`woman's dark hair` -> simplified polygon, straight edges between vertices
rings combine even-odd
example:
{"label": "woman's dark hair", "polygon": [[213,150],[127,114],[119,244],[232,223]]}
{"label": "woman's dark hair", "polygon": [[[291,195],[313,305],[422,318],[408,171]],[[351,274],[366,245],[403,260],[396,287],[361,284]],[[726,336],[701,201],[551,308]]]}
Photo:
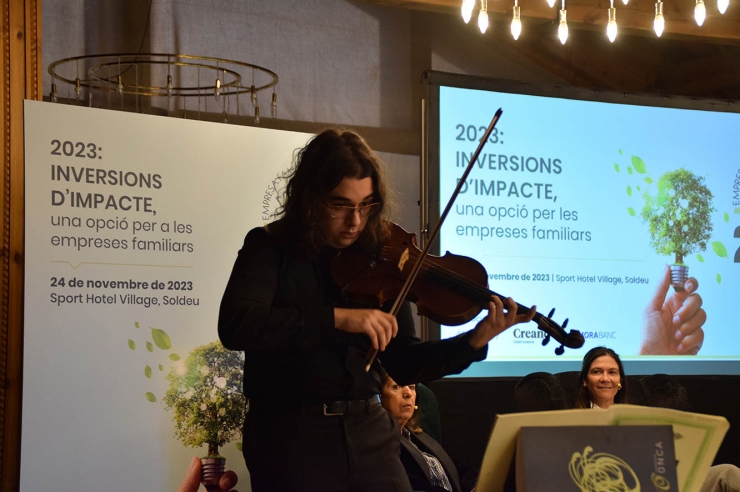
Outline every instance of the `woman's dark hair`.
{"label": "woman's dark hair", "polygon": [[282,214],[282,218],[277,225],[276,232],[295,235],[286,239],[297,242],[315,253],[324,245],[320,223],[324,198],[346,178],[362,179],[371,177],[373,188],[372,201],[379,204],[368,215],[367,223],[358,241],[369,250],[374,249],[387,238],[389,233],[386,222],[382,219],[388,212],[390,197],[385,182],[385,166],[361,136],[352,131],[332,128],[326,130],[312,138],[307,145],[298,151],[295,157],[293,170],[287,175],[288,181],[281,207],[278,212]]}
{"label": "woman's dark hair", "polygon": [[616,361],[619,369],[621,388],[615,396],[615,403],[626,403],[627,385],[627,381],[621,359],[617,353],[606,347],[601,346],[593,348],[586,353],[583,359],[582,366],[578,380],[578,388],[575,399],[575,408],[591,408],[591,398],[587,388],[583,382],[587,382],[588,374],[595,359],[604,356],[610,356]]}

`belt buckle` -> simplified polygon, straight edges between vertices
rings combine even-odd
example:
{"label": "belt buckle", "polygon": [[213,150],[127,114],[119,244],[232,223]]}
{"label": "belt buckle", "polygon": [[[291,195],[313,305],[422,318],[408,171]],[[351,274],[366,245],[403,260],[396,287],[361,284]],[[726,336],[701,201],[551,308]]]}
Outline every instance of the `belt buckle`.
{"label": "belt buckle", "polygon": [[323,415],[326,416],[343,416],[345,412],[341,412],[337,413],[331,412],[328,411],[328,406],[325,402],[323,405]]}

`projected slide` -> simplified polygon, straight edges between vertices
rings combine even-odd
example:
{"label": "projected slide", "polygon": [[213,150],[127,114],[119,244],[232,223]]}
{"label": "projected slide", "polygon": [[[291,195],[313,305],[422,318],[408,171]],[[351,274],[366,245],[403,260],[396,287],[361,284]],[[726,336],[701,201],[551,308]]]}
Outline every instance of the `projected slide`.
{"label": "projected slide", "polygon": [[[740,366],[740,329],[737,311],[740,288],[740,148],[737,137],[740,130],[740,114],[624,105],[445,87],[440,87],[439,192],[440,208],[445,206],[496,109],[503,108],[503,115],[461,191],[440,233],[441,250],[474,257],[486,267],[491,289],[526,305],[535,304],[543,315],[556,307],[555,322],[569,318],[568,329],[580,330],[587,340],[583,349],[566,352],[561,360],[580,360],[587,348],[605,344],[629,359],[720,362],[707,371],[736,371]],[[668,342],[675,333],[671,320],[660,319],[662,306],[681,297],[664,283],[671,275],[696,278],[706,317],[703,342],[687,356],[676,356],[682,348]],[[543,333],[533,324],[509,330],[490,343],[489,360],[556,360],[555,343],[542,347]],[[473,324],[442,328],[443,339],[470,328]]]}

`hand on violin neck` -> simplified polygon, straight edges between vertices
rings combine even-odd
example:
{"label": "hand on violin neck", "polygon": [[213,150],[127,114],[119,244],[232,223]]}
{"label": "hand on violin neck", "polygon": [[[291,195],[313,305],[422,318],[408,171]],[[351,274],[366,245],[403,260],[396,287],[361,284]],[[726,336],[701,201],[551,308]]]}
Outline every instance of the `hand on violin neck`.
{"label": "hand on violin neck", "polygon": [[478,323],[472,331],[469,342],[476,350],[486,346],[490,340],[515,324],[528,322],[532,320],[536,312],[536,307],[532,306],[528,312],[521,314],[517,314],[517,305],[512,298],[506,298],[503,302],[496,296],[492,296],[492,301],[487,305],[488,313],[486,317]]}
{"label": "hand on violin neck", "polygon": [[377,309],[360,309],[334,308],[335,328],[350,333],[361,333],[367,335],[376,350],[383,351],[392,339],[396,337],[398,330],[398,324],[395,316]]}

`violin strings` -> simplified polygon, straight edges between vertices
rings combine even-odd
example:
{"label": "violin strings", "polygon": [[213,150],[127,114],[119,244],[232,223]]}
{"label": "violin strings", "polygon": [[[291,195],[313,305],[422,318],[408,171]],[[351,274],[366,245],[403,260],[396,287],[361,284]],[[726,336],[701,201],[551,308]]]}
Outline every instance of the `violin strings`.
{"label": "violin strings", "polygon": [[[449,269],[438,265],[433,264],[428,268],[425,261],[420,268],[420,272],[428,273],[446,282],[449,287],[456,287],[472,296],[479,302],[487,301],[493,294],[504,300],[504,297],[497,293],[467,278],[463,277]],[[382,248],[383,254],[383,259],[387,261],[397,261],[398,257],[389,258],[384,254],[387,252],[393,253],[395,250],[385,246]],[[517,302],[517,314],[524,314],[530,310]],[[409,255],[409,260],[418,261],[418,254],[412,251]],[[536,312],[535,318],[539,318],[548,319]]]}
{"label": "violin strings", "polygon": [[[467,278],[462,276],[447,268],[432,263],[429,268],[424,261],[420,267],[419,273],[423,272],[446,282],[448,286],[457,287],[473,296],[477,296],[478,302],[483,302],[488,300],[493,294],[503,300],[505,297]],[[559,325],[549,318],[535,311],[534,320],[538,327],[544,331],[550,336],[554,336],[562,345],[564,338],[568,336],[563,329]],[[381,256],[384,261],[395,262],[399,262],[400,256],[395,254],[396,249],[383,246],[381,252]],[[517,308],[517,314],[527,313],[530,309],[516,302]],[[414,262],[418,261],[419,253],[409,251],[409,257],[407,261],[413,260]]]}

